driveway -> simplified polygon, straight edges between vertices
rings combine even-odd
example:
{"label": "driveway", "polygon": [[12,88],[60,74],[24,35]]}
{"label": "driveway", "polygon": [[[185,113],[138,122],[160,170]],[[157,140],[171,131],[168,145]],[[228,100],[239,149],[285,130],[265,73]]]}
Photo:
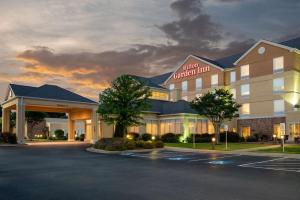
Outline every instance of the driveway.
{"label": "driveway", "polygon": [[[300,165],[297,160],[283,160],[275,158],[237,155],[223,155],[215,153],[180,153],[166,150],[143,153],[112,155],[95,154],[85,151],[86,145],[53,145],[45,146],[0,147],[0,199],[6,200],[15,199],[97,199],[105,200],[124,199],[156,199],[195,199],[199,200],[220,199],[234,200],[235,199],[250,200],[300,199],[300,173],[296,171]],[[288,169],[291,165],[295,168],[291,170],[275,170],[279,168]]]}

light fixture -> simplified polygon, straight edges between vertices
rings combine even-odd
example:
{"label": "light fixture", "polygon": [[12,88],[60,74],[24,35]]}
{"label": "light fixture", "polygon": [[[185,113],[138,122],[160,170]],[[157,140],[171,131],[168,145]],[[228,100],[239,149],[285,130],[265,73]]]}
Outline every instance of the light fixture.
{"label": "light fixture", "polygon": [[157,138],[154,136],[152,136],[151,139],[154,140]]}

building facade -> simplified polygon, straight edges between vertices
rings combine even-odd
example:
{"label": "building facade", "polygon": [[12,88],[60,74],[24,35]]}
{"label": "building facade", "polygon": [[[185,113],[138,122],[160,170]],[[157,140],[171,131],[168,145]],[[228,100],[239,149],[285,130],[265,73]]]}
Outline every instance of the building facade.
{"label": "building facade", "polygon": [[[282,42],[283,43],[277,43],[264,40],[260,40],[245,52],[214,60],[208,59],[200,56],[190,55],[177,67],[176,71],[147,79],[146,83],[153,91],[152,99],[159,100],[165,104],[170,104],[167,102],[173,102],[175,106],[182,106],[179,102],[186,102],[188,107],[188,102],[201,95],[216,88],[224,88],[230,90],[236,100],[241,106],[238,118],[226,123],[229,127],[230,131],[239,133],[242,136],[246,137],[257,134],[260,135],[265,135],[272,139],[273,133],[280,137],[280,123],[285,123],[286,134],[290,141],[300,137],[300,58],[300,38]],[[148,112],[152,114],[149,118],[145,114],[145,127],[133,127],[129,130],[133,132],[148,133],[160,135],[170,132],[183,134],[196,133],[213,133],[214,131],[210,122],[204,118],[196,115],[191,109],[181,108],[181,110],[169,112],[167,108],[165,113],[161,111],[155,113],[152,107]],[[189,116],[188,120],[182,116]]]}

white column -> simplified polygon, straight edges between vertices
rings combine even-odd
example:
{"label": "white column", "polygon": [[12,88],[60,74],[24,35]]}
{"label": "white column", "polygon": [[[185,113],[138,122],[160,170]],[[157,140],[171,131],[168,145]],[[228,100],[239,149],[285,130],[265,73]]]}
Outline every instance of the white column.
{"label": "white column", "polygon": [[10,110],[7,108],[2,108],[2,132],[9,132],[10,130]]}
{"label": "white column", "polygon": [[91,125],[92,133],[92,137],[90,142],[94,144],[98,139],[99,137],[99,127],[98,118],[97,109],[93,109],[92,111],[91,118]]}
{"label": "white column", "polygon": [[17,141],[19,144],[23,144],[25,141],[24,142],[25,132],[25,105],[22,98],[20,100],[19,98],[16,107],[16,129]]}
{"label": "white column", "polygon": [[68,117],[68,141],[75,141],[75,132],[74,128],[75,124],[75,121],[71,119],[71,115],[69,112]]}

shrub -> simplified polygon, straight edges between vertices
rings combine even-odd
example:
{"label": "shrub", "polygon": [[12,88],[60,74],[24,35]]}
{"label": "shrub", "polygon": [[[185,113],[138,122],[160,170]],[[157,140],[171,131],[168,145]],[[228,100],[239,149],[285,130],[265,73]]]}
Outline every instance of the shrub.
{"label": "shrub", "polygon": [[6,143],[13,144],[17,144],[17,139],[16,134],[15,134],[8,132],[3,132],[5,133],[0,133],[0,143]]}
{"label": "shrub", "polygon": [[153,142],[155,143],[155,147],[158,148],[163,148],[164,147],[164,143],[160,140]]}
{"label": "shrub", "polygon": [[132,140],[127,140],[125,144],[127,150],[131,150],[136,149],[136,142]]}
{"label": "shrub", "polygon": [[126,141],[122,138],[105,138],[101,139],[94,144],[94,148],[107,150],[110,151],[119,151],[126,150]]}
{"label": "shrub", "polygon": [[171,133],[167,133],[161,136],[161,140],[166,143],[178,143],[179,141],[180,136],[181,136],[183,135]]}
{"label": "shrub", "polygon": [[142,140],[145,141],[150,141],[152,137],[152,135],[148,133],[144,133],[143,135],[142,133]]}
{"label": "shrub", "polygon": [[255,136],[249,136],[245,138],[245,141],[248,142],[258,142],[258,138]]}
{"label": "shrub", "polygon": [[143,148],[146,149],[150,149],[154,148],[154,143],[151,141],[146,141],[145,143],[144,141]]}
{"label": "shrub", "polygon": [[[227,132],[227,140],[229,142],[241,142],[242,140],[239,134],[234,132]],[[220,140],[221,142],[225,142],[226,140],[226,134],[225,132],[221,132],[223,133],[220,133]]]}
{"label": "shrub", "polygon": [[111,142],[112,138],[103,138],[99,140],[94,144],[94,148],[99,149],[105,149],[106,146]]}
{"label": "shrub", "polygon": [[[211,134],[205,133],[203,134],[195,134],[195,142],[198,143],[204,143],[211,142],[211,138],[215,135]],[[192,143],[193,142],[193,138],[194,134],[192,134],[186,138],[186,140],[188,143]]]}
{"label": "shrub", "polygon": [[84,141],[85,137],[85,134],[81,134],[79,137],[79,139],[80,141]]}
{"label": "shrub", "polygon": [[136,147],[139,148],[143,148],[145,142],[143,140],[139,140],[137,141],[136,142]]}
{"label": "shrub", "polygon": [[140,134],[138,133],[133,132],[126,134],[130,136],[130,138],[131,138],[136,141],[140,138]]}
{"label": "shrub", "polygon": [[64,139],[64,131],[60,129],[58,129],[54,131],[55,137],[58,139]]}

